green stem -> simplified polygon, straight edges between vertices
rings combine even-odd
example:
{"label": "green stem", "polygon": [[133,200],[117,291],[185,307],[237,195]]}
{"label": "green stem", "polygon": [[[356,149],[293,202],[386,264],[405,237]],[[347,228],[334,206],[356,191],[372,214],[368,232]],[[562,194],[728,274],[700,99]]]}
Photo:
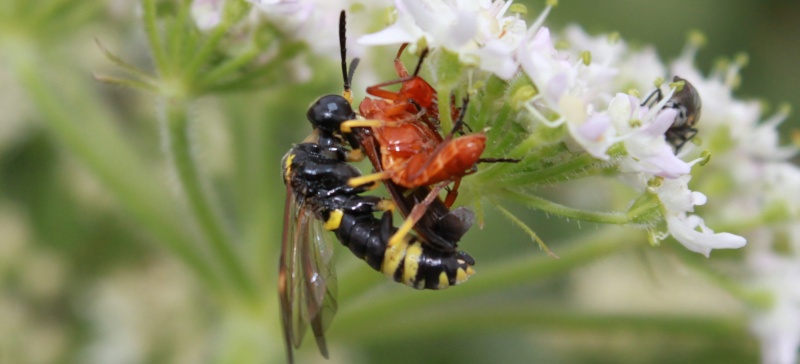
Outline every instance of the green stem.
{"label": "green stem", "polygon": [[192,152],[193,148],[190,140],[189,119],[187,115],[187,101],[174,99],[164,100],[166,131],[169,142],[168,146],[179,181],[185,193],[190,209],[194,214],[200,228],[210,241],[212,251],[220,260],[222,266],[239,289],[251,299],[257,294],[254,285],[243,266],[242,261],[236,254],[223,226],[222,219],[213,208],[211,203],[204,192],[204,186],[201,180],[201,175]]}
{"label": "green stem", "polygon": [[277,72],[285,69],[287,60],[295,56],[305,47],[300,44],[290,44],[288,45],[283,45],[276,58],[272,59],[267,63],[257,68],[251,69],[239,74],[233,79],[214,84],[206,81],[205,91],[214,92],[244,91],[255,88],[262,88],[266,85],[277,84],[275,81],[271,82],[267,77],[275,77],[276,72],[278,77],[285,77],[285,72]]}
{"label": "green stem", "polygon": [[547,145],[534,150],[534,148],[542,143],[540,139],[532,134],[521,142],[504,157],[513,158],[520,158],[523,160],[518,163],[497,163],[484,170],[482,170],[478,173],[480,181],[496,181],[502,175],[511,173],[515,170],[523,170],[561,153],[566,152],[566,147],[562,143]]}
{"label": "green stem", "polygon": [[22,83],[42,116],[51,134],[85,164],[102,183],[143,226],[196,273],[199,279],[217,292],[222,291],[222,284],[213,269],[195,246],[189,233],[181,229],[180,212],[164,202],[170,199],[164,188],[151,178],[154,172],[149,169],[119,132],[112,127],[111,118],[108,114],[86,115],[86,111],[95,110],[100,101],[96,99],[80,100],[74,97],[92,95],[91,91],[79,81],[71,82],[71,91],[62,95],[42,70],[47,68],[23,55],[17,55],[21,57],[14,65]]}
{"label": "green stem", "polygon": [[143,14],[144,26],[156,66],[159,72],[162,76],[168,74],[169,70],[166,56],[163,47],[159,38],[157,23],[156,18],[157,14],[155,0],[143,0],[142,6],[143,10]]}
{"label": "green stem", "polygon": [[203,77],[202,82],[205,84],[212,84],[238,70],[243,66],[249,63],[259,55],[259,50],[253,46],[252,46],[234,58],[227,61],[209,72]]}
{"label": "green stem", "polygon": [[522,220],[518,218],[512,213],[503,207],[499,204],[493,202],[494,207],[510,220],[514,224],[520,228],[532,238],[542,250],[546,252],[550,256],[554,258],[559,258],[556,254],[552,252],[543,240],[528,226]]}
{"label": "green stem", "polygon": [[608,224],[627,224],[631,222],[626,213],[618,212],[599,212],[589,211],[568,207],[539,197],[507,189],[502,189],[497,191],[497,195],[511,201],[517,202],[539,210],[563,217],[586,221]]}
{"label": "green stem", "polygon": [[99,75],[95,75],[95,79],[101,82],[136,89],[140,89],[153,92],[157,92],[159,90],[157,86],[150,83],[136,80],[132,79],[127,79],[111,77]]}
{"label": "green stem", "polygon": [[575,158],[566,162],[544,168],[540,170],[522,174],[493,182],[505,188],[511,188],[535,185],[552,181],[554,178],[567,176],[573,173],[583,170],[596,162],[595,158],[588,154],[583,154]]}
{"label": "green stem", "polygon": [[140,79],[144,83],[154,85],[159,81],[137,68],[129,64],[117,56],[108,49],[101,43],[99,39],[95,39],[95,42],[98,47],[103,53],[106,58],[117,66],[123,71],[129,75],[136,78]]}
{"label": "green stem", "polygon": [[178,6],[177,16],[166,23],[165,37],[166,49],[169,53],[168,57],[176,64],[184,64],[184,57],[189,57],[187,49],[192,49],[195,44],[193,44],[194,37],[187,39],[190,31],[193,27],[192,23],[193,21],[190,17],[190,5],[186,2]]}
{"label": "green stem", "polygon": [[218,43],[227,32],[230,26],[227,23],[223,22],[213,29],[211,34],[209,37],[192,59],[186,68],[185,77],[192,79],[196,78],[201,67],[207,63],[209,58],[216,48]]}

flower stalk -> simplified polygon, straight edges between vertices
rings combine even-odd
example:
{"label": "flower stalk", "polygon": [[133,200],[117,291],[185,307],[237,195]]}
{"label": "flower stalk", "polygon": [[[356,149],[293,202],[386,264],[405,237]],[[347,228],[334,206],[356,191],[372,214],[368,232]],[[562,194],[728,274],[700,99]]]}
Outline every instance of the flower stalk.
{"label": "flower stalk", "polygon": [[220,264],[228,277],[236,288],[249,298],[256,298],[257,292],[254,283],[245,268],[243,259],[236,253],[232,239],[226,229],[220,213],[214,208],[214,204],[206,191],[207,187],[193,152],[193,144],[191,140],[190,119],[188,115],[188,101],[174,98],[162,101],[164,119],[162,120],[167,138],[167,145],[174,169],[184,194],[190,211],[194,216],[199,227],[207,239],[214,256],[218,257]]}

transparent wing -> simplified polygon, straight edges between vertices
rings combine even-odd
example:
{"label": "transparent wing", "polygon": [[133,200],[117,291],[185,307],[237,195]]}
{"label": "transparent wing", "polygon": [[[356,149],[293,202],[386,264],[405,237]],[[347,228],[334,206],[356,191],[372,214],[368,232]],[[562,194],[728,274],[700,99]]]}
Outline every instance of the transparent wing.
{"label": "transparent wing", "polygon": [[329,232],[324,231],[320,223],[306,206],[298,206],[291,189],[287,188],[282,245],[279,274],[279,298],[287,353],[290,364],[293,360],[293,347],[297,348],[301,343],[307,326],[311,325],[320,351],[327,359],[328,353],[324,333],[337,309],[335,272],[332,259],[332,246]]}
{"label": "transparent wing", "polygon": [[281,250],[281,255],[279,263],[279,299],[281,311],[281,319],[289,364],[293,362],[293,348],[298,346],[304,334],[305,326],[300,324],[300,310],[298,306],[300,293],[297,286],[302,279],[298,261],[301,242],[298,233],[307,229],[308,221],[308,216],[297,204],[291,188],[287,186],[286,200],[284,212],[284,221]]}
{"label": "transparent wing", "polygon": [[328,357],[324,333],[330,325],[339,305],[336,300],[337,284],[333,259],[333,234],[323,228],[320,220],[315,220],[311,225],[311,237],[310,251],[305,256],[304,265],[307,276],[307,286],[308,291],[306,308],[309,315],[309,320],[319,349],[323,356]]}

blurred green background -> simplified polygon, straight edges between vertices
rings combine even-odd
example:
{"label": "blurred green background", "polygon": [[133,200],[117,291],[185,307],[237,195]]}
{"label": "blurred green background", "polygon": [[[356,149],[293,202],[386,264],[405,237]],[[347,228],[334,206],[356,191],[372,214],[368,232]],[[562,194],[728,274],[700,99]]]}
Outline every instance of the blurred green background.
{"label": "blurred green background", "polygon": [[[5,1],[0,7],[0,165],[0,363],[167,363],[284,361],[273,297],[283,212],[284,191],[279,174],[281,155],[309,132],[303,115],[310,100],[340,88],[335,59],[313,59],[311,80],[301,85],[279,85],[269,90],[199,99],[191,112],[197,121],[198,153],[227,222],[243,243],[239,248],[249,258],[258,293],[270,311],[250,308],[210,287],[176,255],[175,242],[191,242],[196,233],[191,219],[183,215],[178,190],[163,152],[164,140],[156,120],[157,101],[153,94],[97,83],[91,75],[117,72],[95,44],[95,38],[133,65],[152,68],[135,4],[127,1]],[[536,358],[541,362],[754,362],[758,356],[757,342],[748,336],[741,306],[731,298],[704,285],[701,277],[684,272],[670,277],[683,264],[672,261],[682,252],[639,246],[575,270],[541,278],[531,284],[486,295],[467,296],[463,312],[440,307],[429,311],[415,311],[412,294],[430,299],[432,292],[414,292],[389,282],[344,251],[339,254],[342,298],[357,295],[349,282],[368,280],[379,287],[355,301],[340,300],[341,318],[331,329],[332,362],[527,362]],[[786,102],[800,109],[797,87],[800,83],[800,2],[745,0],[664,1],[614,0],[595,2],[562,0],[546,22],[554,29],[576,22],[592,33],[616,31],[631,44],[654,44],[666,61],[679,55],[689,30],[696,29],[706,34],[709,42],[699,55],[699,68],[708,71],[717,58],[747,52],[751,63],[743,70],[739,97],[762,99],[773,106]],[[528,238],[490,210],[485,229],[471,231],[463,247],[488,267],[516,260],[515,255],[543,256]],[[392,295],[404,295],[409,313],[389,307],[406,322],[444,317],[442,330],[419,332],[410,327],[393,334],[382,321],[356,310],[375,299],[391,302]],[[513,211],[526,219],[566,259],[570,244],[558,245],[578,233],[601,228],[558,220],[520,208]],[[473,314],[499,311],[520,312],[518,321],[471,324]],[[302,360],[319,360],[312,342],[305,342]],[[794,114],[783,127],[784,141],[800,121]],[[531,21],[543,2],[528,1]],[[627,314],[625,321],[606,318],[596,313]],[[348,328],[359,322],[373,331]]]}

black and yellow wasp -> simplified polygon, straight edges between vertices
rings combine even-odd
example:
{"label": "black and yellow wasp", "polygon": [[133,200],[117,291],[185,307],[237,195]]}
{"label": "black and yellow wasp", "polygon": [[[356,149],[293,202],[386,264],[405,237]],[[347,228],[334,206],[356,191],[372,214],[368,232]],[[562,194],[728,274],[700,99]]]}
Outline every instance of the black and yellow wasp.
{"label": "black and yellow wasp", "polygon": [[[309,107],[307,117],[314,128],[312,135],[303,143],[293,146],[282,160],[283,178],[287,189],[278,286],[283,328],[289,362],[293,362],[293,348],[299,347],[307,327],[311,326],[320,352],[327,358],[328,354],[324,333],[337,309],[335,271],[333,266],[331,234],[358,257],[364,260],[374,269],[382,272],[394,280],[418,289],[442,289],[461,283],[473,274],[474,259],[464,252],[458,251],[456,242],[472,225],[471,215],[460,211],[450,211],[438,200],[431,204],[426,215],[414,228],[420,236],[402,234],[400,239],[391,239],[397,232],[392,220],[392,210],[396,207],[408,211],[418,202],[419,195],[412,193],[392,201],[361,194],[373,187],[374,182],[359,186],[350,187],[347,182],[361,175],[360,171],[346,162],[359,158],[359,141],[357,135],[339,133],[339,124],[357,117],[350,104],[350,82],[357,60],[352,63],[348,74],[345,59],[344,34],[345,20],[343,11],[340,20],[340,41],[342,52],[342,70],[345,83],[344,95],[324,95]],[[374,213],[382,213],[378,219]]]}

